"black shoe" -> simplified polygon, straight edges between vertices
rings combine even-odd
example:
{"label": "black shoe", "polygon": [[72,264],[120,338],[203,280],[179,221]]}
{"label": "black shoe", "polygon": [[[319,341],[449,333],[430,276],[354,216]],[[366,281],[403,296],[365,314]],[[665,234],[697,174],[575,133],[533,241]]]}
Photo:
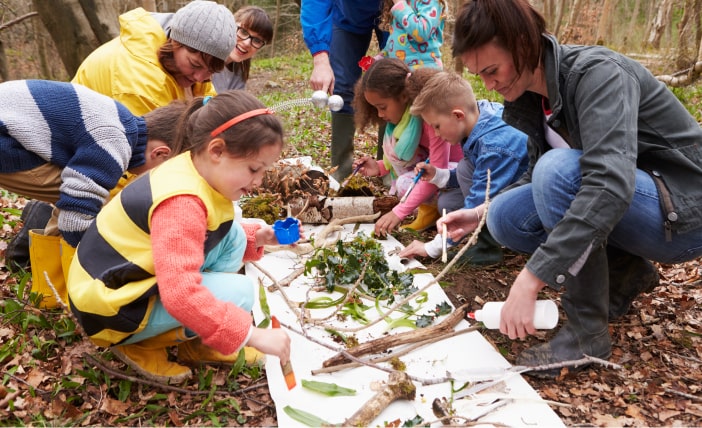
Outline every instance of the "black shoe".
{"label": "black shoe", "polygon": [[607,250],[610,289],[609,294],[609,321],[619,318],[628,312],[633,301],[640,293],[653,291],[660,283],[660,276],[656,266],[649,261],[608,245]]}
{"label": "black shoe", "polygon": [[9,243],[5,253],[5,266],[12,272],[17,271],[21,269],[25,270],[30,266],[29,243],[29,231],[33,229],[44,229],[51,217],[53,209],[52,205],[48,203],[36,200],[30,200],[26,205],[21,215],[23,225],[21,229]]}

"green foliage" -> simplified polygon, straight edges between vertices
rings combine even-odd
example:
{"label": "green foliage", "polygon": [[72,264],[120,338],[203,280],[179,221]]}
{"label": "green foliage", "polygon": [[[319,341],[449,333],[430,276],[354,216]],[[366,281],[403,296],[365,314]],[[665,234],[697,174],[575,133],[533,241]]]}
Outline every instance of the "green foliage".
{"label": "green foliage", "polygon": [[395,295],[406,296],[417,290],[413,285],[413,275],[408,272],[400,272],[390,269],[382,245],[376,240],[360,232],[350,241],[345,242],[339,239],[334,247],[326,248],[317,248],[312,257],[305,262],[304,274],[310,276],[314,276],[312,271],[316,271],[316,279],[331,293],[336,285],[351,285],[356,283],[365,269],[363,284],[368,294],[382,300],[387,300],[392,304]]}
{"label": "green foliage", "polygon": [[328,396],[352,396],[356,394],[356,390],[340,386],[335,383],[329,383],[325,382],[313,381],[303,379],[302,384],[303,388]]}

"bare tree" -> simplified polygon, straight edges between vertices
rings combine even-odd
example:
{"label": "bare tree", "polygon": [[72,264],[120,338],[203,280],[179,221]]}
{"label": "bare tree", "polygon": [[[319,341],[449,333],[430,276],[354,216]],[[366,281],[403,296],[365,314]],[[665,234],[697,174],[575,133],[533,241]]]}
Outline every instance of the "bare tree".
{"label": "bare tree", "polygon": [[33,4],[47,30],[50,34],[57,48],[58,53],[69,75],[74,75],[82,61],[97,47],[119,35],[118,14],[117,3],[110,0],[33,0]]}
{"label": "bare tree", "polygon": [[647,44],[656,49],[660,48],[661,39],[669,24],[671,19],[673,0],[662,0],[659,4],[657,13],[651,25],[649,34],[646,40]]}
{"label": "bare tree", "polygon": [[604,2],[600,16],[595,40],[597,45],[604,45],[606,41],[611,39],[611,25],[610,25],[613,14],[612,12],[615,7],[616,9],[617,1],[615,0],[604,0]]}

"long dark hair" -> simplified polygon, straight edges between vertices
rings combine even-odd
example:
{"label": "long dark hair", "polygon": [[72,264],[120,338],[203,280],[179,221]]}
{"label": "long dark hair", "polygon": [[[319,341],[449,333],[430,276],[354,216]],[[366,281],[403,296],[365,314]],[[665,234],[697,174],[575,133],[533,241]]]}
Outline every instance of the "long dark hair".
{"label": "long dark hair", "polygon": [[532,71],[536,69],[540,62],[543,51],[543,44],[542,35],[546,33],[545,18],[531,6],[527,0],[469,0],[460,9],[456,17],[452,49],[453,57],[460,56],[467,51],[479,48],[490,42],[494,42],[511,53],[515,69],[519,75],[526,69]]}

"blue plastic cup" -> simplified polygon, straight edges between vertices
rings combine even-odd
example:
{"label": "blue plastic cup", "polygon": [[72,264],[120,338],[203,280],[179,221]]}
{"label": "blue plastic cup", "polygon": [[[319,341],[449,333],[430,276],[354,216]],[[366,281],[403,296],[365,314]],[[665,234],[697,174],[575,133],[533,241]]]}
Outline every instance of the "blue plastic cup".
{"label": "blue plastic cup", "polygon": [[291,244],[296,242],[300,239],[299,228],[298,220],[293,217],[289,217],[284,220],[277,220],[273,226],[274,232],[279,243],[284,245],[287,244]]}

